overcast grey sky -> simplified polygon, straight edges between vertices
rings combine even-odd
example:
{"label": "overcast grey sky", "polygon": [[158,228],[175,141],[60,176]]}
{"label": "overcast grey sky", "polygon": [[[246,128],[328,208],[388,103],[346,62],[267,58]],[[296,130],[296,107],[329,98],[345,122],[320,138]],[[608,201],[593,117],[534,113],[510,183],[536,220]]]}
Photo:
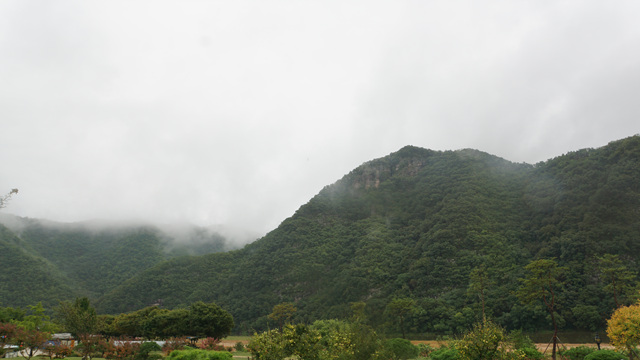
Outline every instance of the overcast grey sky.
{"label": "overcast grey sky", "polygon": [[474,148],[517,162],[537,163],[576,149],[599,146],[640,132],[640,2],[636,1],[257,1],[4,1],[0,4],[0,194],[15,187],[21,190],[4,211],[18,215],[62,221],[96,219],[139,219],[163,222],[186,221],[201,225],[224,224],[262,234],[272,229],[323,188],[364,162],[412,145],[438,150]]}

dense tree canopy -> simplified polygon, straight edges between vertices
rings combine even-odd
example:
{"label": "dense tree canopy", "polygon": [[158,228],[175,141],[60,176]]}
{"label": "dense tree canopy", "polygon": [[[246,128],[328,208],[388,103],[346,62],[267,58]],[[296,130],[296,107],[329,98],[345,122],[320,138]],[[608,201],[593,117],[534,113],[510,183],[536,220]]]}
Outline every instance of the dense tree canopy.
{"label": "dense tree canopy", "polygon": [[104,319],[105,325],[102,329],[102,333],[113,336],[120,336],[143,337],[148,339],[178,337],[182,336],[209,337],[220,339],[229,335],[234,326],[233,316],[214,303],[205,303],[200,301],[193,304],[188,308],[181,308],[172,310],[162,309],[156,306],[151,306],[132,312],[120,314],[110,319]]}
{"label": "dense tree canopy", "polygon": [[205,254],[225,250],[225,239],[216,233],[195,227],[185,230],[182,238],[176,239],[156,228],[144,225],[137,226],[84,223],[63,224],[0,214],[0,222],[8,225],[0,225],[0,264],[4,265],[0,276],[0,306],[13,306],[22,307],[41,301],[48,307],[53,308],[60,301],[71,301],[81,296],[94,300],[145,270],[170,258],[193,254]]}

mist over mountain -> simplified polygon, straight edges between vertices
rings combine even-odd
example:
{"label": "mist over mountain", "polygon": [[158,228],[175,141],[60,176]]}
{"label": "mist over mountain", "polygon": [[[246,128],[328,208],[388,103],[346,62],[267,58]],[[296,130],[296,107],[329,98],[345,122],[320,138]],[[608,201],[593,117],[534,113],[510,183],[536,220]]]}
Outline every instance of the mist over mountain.
{"label": "mist over mountain", "polygon": [[[61,284],[74,284],[66,295],[90,294],[101,312],[116,313],[131,311],[158,303],[167,308],[183,307],[197,301],[214,301],[234,315],[237,334],[270,327],[267,317],[274,305],[284,302],[296,303],[295,321],[349,317],[349,303],[363,301],[372,325],[390,324],[385,308],[395,298],[412,298],[415,305],[405,322],[412,333],[457,333],[480,319],[480,299],[468,290],[471,270],[484,266],[490,279],[486,297],[488,315],[507,328],[537,330],[548,327],[546,311],[522,307],[514,294],[525,267],[533,259],[552,258],[568,268],[562,289],[558,289],[559,317],[564,328],[592,330],[601,328],[615,304],[597,264],[597,258],[605,254],[617,255],[635,275],[640,269],[640,136],[636,135],[596,149],[577,150],[537,164],[515,163],[477,150],[437,151],[408,146],[385,157],[366,162],[320,192],[268,234],[240,249],[195,256],[171,256],[178,253],[157,246],[162,243],[156,229],[138,228],[105,234],[102,240],[119,238],[119,247],[104,249],[100,260],[121,272],[111,279],[92,278],[96,285],[89,293],[86,283],[63,266],[74,266],[81,257],[65,258],[66,251],[45,256],[44,249],[56,248],[58,229],[38,227],[30,231],[4,228],[0,244],[42,258],[39,269],[61,268],[60,277],[44,280],[75,279]],[[131,266],[117,262],[123,246],[137,265]],[[4,295],[2,305],[15,305],[13,298]],[[624,295],[621,300],[628,303],[633,297]],[[42,292],[29,298],[37,302]]]}
{"label": "mist over mountain", "polygon": [[230,250],[239,246],[228,242],[223,236],[209,229],[185,225],[160,228],[147,224],[118,222],[90,221],[75,223],[61,223],[38,219],[24,218],[0,213],[2,258],[3,271],[1,275],[3,287],[0,303],[15,306],[24,306],[41,301],[48,305],[56,305],[59,300],[69,299],[75,296],[86,296],[96,299],[142,271],[170,258],[199,255]]}

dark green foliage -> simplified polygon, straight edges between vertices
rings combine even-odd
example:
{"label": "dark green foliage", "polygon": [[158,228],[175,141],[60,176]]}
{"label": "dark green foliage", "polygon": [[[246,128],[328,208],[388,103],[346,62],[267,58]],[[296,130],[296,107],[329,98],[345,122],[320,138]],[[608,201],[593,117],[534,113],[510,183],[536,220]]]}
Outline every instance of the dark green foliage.
{"label": "dark green foliage", "polygon": [[84,297],[82,298],[76,298],[75,302],[73,303],[65,301],[60,303],[56,310],[58,321],[64,328],[64,330],[69,332],[76,336],[84,334],[95,334],[98,329],[98,318],[95,309],[91,306],[88,298]]}
{"label": "dark green foliage", "polygon": [[591,353],[585,356],[583,360],[628,360],[629,358],[623,354],[612,350],[602,349],[604,350],[598,350]]}
{"label": "dark green foliage", "polygon": [[435,350],[432,346],[428,344],[421,343],[417,345],[419,352],[419,356],[422,357],[428,357],[430,353],[434,351]]}
{"label": "dark green foliage", "polygon": [[524,347],[516,350],[512,353],[521,358],[529,360],[540,360],[545,358],[544,354],[542,353],[534,346],[535,347]]}
{"label": "dark green foliage", "polygon": [[460,356],[457,349],[451,345],[451,347],[447,346],[441,346],[441,347],[431,352],[428,359],[435,360],[459,360]]}
{"label": "dark green foliage", "polygon": [[404,360],[414,358],[418,355],[420,351],[418,347],[414,345],[408,340],[400,338],[395,338],[389,339],[384,343],[384,348],[385,354],[388,354],[389,358],[396,360]]}
{"label": "dark green foliage", "polygon": [[391,318],[392,322],[397,322],[398,325],[402,334],[402,338],[405,339],[405,328],[404,323],[405,317],[409,316],[414,309],[415,305],[415,301],[413,299],[405,298],[395,298],[390,301],[386,308],[387,315]]}
{"label": "dark green foliage", "polygon": [[2,267],[0,274],[0,306],[23,307],[42,301],[45,307],[50,308],[57,305],[59,301],[69,297],[73,298],[76,292],[68,283],[64,276],[52,265],[48,261],[28,250],[28,245],[11,231],[3,225],[0,225],[0,263]]}
{"label": "dark green foliage", "polygon": [[184,336],[209,337],[219,339],[226,337],[234,326],[233,317],[225,310],[213,303],[196,302],[187,309],[177,309],[173,310],[161,309],[156,306],[147,307],[137,311],[118,315],[105,329],[104,333],[113,336],[143,337],[148,339]]}
{"label": "dark green foliage", "polygon": [[236,351],[243,352],[247,349],[246,348],[244,344],[242,342],[238,341],[234,346],[234,348]]}
{"label": "dark green foliage", "polygon": [[22,321],[26,313],[23,309],[9,307],[3,308],[0,307],[0,323],[8,323],[14,321]]}
{"label": "dark green foliage", "polygon": [[510,332],[508,336],[510,342],[512,342],[514,349],[535,348],[536,346],[529,336],[523,334],[521,330],[515,330]]}
{"label": "dark green foliage", "polygon": [[134,357],[134,360],[158,360],[162,358],[162,355],[153,352],[160,352],[162,349],[160,345],[155,342],[143,342]]}
{"label": "dark green foliage", "polygon": [[538,350],[534,342],[527,335],[523,334],[521,330],[515,330],[510,332],[508,338],[512,344],[513,348],[512,354],[515,354],[518,358],[522,359],[535,360],[543,359],[544,355]]}
{"label": "dark green foliage", "polygon": [[229,335],[234,326],[233,316],[226,311],[214,303],[205,303],[200,301],[191,305],[189,309],[188,320],[189,331],[194,335],[201,337],[210,337],[220,339]]}
{"label": "dark green foliage", "polygon": [[150,229],[109,229],[95,230],[75,224],[49,224],[27,219],[20,226],[19,235],[28,251],[47,260],[64,279],[65,283],[74,284],[75,290],[94,298],[119,285],[127,279],[165,259],[158,236]]}
{"label": "dark green foliage", "polygon": [[0,224],[0,261],[4,270],[0,275],[0,305],[23,306],[40,301],[51,308],[61,300],[72,300],[77,297],[97,298],[148,268],[175,256],[203,254],[225,250],[225,240],[220,235],[204,229],[193,227],[171,235],[151,226],[131,226],[85,223],[66,224],[2,215],[0,221],[12,229]]}
{"label": "dark green foliage", "polygon": [[570,360],[582,360],[588,355],[592,353],[598,349],[586,346],[579,346],[570,349],[564,350],[560,350],[558,353],[563,357]]}

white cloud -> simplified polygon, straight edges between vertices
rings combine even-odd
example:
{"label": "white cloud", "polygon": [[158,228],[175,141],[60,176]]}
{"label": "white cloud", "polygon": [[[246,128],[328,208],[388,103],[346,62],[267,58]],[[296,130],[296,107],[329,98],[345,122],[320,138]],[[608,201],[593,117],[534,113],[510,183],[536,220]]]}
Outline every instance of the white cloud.
{"label": "white cloud", "polygon": [[638,133],[639,49],[640,26],[634,17],[640,9],[636,2],[603,3],[586,1],[530,2],[493,1],[401,2],[332,2],[258,1],[180,3],[159,1],[59,2],[7,1],[0,3],[0,127],[4,136],[0,145],[0,189],[21,188],[8,210],[20,215],[70,221],[104,217],[225,224],[262,233],[274,228],[317,192],[363,162],[387,154],[409,144],[434,149],[476,148],[516,161],[537,162],[578,148],[600,146],[610,141]]}

